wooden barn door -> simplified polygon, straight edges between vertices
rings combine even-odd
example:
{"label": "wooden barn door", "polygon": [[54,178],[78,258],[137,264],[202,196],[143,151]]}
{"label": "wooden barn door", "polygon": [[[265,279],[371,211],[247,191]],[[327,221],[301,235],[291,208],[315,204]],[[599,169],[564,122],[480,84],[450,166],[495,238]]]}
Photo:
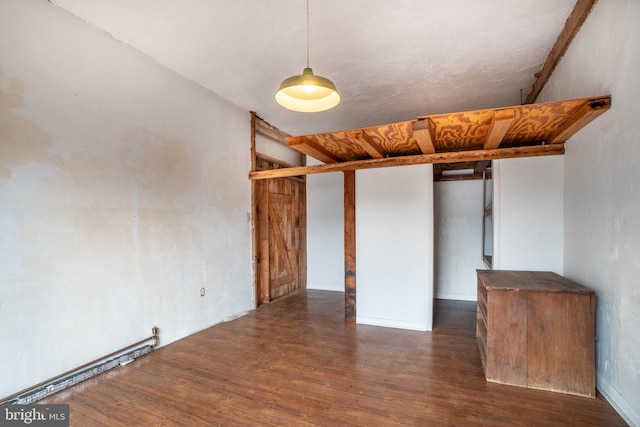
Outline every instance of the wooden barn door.
{"label": "wooden barn door", "polygon": [[[259,244],[258,251],[258,281],[259,303],[264,304],[302,288],[306,287],[306,219],[305,180],[298,178],[265,179],[258,183],[257,223]],[[272,169],[275,165],[265,159],[258,159],[258,168]]]}

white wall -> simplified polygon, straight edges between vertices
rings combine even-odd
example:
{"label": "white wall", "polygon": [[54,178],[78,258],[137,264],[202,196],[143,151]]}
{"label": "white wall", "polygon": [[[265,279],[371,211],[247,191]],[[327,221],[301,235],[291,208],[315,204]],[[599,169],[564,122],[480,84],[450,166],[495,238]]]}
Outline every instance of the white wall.
{"label": "white wall", "polygon": [[640,1],[607,0],[597,2],[592,12],[566,53],[540,97],[540,101],[559,100],[591,96],[612,95],[612,106],[609,110],[571,138],[566,144],[565,165],[565,276],[597,291],[596,332],[597,387],[631,424],[640,426],[640,307],[640,181],[638,174],[640,167],[640,82],[638,78],[640,61]]}
{"label": "white wall", "polygon": [[[344,292],[344,187],[343,172],[307,175],[307,289],[327,290]],[[309,159],[308,164],[317,164],[316,160]]]}
{"label": "white wall", "polygon": [[268,138],[261,134],[255,134],[256,151],[257,153],[264,154],[294,166],[300,166],[300,153],[286,146],[279,142],[273,141],[272,139]]}
{"label": "white wall", "polygon": [[494,224],[493,269],[516,270],[551,271],[563,275],[563,156],[558,156],[539,157],[497,160],[493,160],[493,208]]}
{"label": "white wall", "polygon": [[357,294],[356,323],[420,330],[432,330],[433,277],[433,176],[431,164],[356,171],[356,269]]}
{"label": "white wall", "polygon": [[465,181],[443,181],[434,183],[435,257],[435,298],[476,301],[477,296],[477,286],[476,269],[482,269],[486,268],[482,260],[483,191],[483,180],[469,180]]}
{"label": "white wall", "polygon": [[[181,78],[128,47],[45,1],[1,0],[0,9],[0,281],[0,398],[150,335],[152,326],[159,326],[162,345],[251,309],[253,305],[250,225],[246,216],[250,212],[249,151],[250,137],[249,114],[196,85]],[[206,287],[206,296],[200,297],[199,288]]]}

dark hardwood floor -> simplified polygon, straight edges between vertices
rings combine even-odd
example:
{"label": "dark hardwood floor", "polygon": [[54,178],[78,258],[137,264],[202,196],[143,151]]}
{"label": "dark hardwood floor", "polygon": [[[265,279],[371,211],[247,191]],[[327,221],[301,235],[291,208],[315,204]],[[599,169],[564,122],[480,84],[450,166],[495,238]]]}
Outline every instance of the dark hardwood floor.
{"label": "dark hardwood floor", "polygon": [[398,426],[403,425],[426,426],[617,426],[626,424],[601,396],[594,399],[485,382],[475,341],[475,303],[437,300],[435,304],[434,331],[427,333],[344,323],[344,293],[307,290],[280,300],[233,321],[215,326],[159,349],[129,364],[87,381],[38,403],[69,403],[71,426],[113,426],[266,426]]}

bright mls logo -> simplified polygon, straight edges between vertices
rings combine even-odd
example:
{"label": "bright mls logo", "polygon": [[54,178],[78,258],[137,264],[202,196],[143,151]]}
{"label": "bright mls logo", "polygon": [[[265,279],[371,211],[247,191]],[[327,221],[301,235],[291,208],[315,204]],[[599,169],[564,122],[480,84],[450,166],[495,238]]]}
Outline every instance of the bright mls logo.
{"label": "bright mls logo", "polygon": [[0,412],[0,427],[11,426],[23,426],[28,425],[42,427],[69,427],[69,405],[64,404],[48,405],[35,405],[2,405]]}

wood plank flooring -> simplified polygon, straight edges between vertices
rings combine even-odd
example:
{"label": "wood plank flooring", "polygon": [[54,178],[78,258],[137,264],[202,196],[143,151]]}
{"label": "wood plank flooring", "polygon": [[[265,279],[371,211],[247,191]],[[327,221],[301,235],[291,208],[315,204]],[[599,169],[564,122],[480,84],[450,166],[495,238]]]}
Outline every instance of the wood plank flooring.
{"label": "wood plank flooring", "polygon": [[301,292],[260,308],[239,319],[213,327],[161,348],[129,364],[87,381],[38,403],[69,403],[72,426],[404,426],[617,426],[626,424],[601,396],[594,399],[485,382],[475,341],[475,302],[435,300],[434,332],[428,333],[360,325],[344,325],[344,293],[309,290]]}

